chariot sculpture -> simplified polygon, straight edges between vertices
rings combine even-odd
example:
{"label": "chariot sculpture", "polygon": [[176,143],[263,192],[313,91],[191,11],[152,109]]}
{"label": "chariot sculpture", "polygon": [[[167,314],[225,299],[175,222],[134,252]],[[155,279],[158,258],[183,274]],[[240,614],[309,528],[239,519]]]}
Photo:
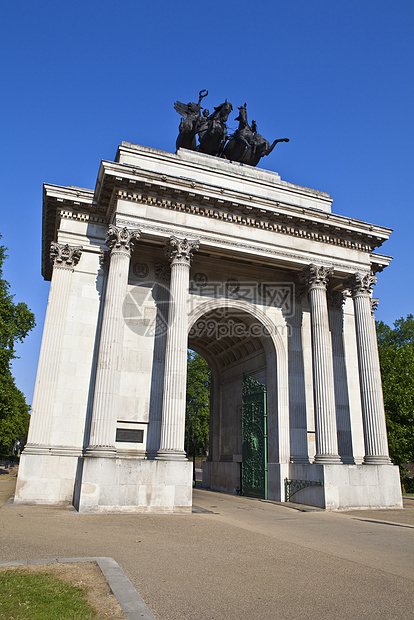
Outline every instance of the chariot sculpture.
{"label": "chariot sculpture", "polygon": [[200,90],[198,103],[192,102],[185,104],[179,101],[175,101],[174,108],[182,117],[179,128],[179,133],[176,143],[176,149],[183,148],[223,158],[256,167],[261,158],[270,154],[278,142],[289,142],[288,138],[275,139],[271,145],[257,130],[257,125],[254,119],[250,126],[247,120],[246,103],[238,108],[239,114],[235,120],[240,122],[238,128],[233,134],[228,135],[226,123],[233,108],[232,104],[227,101],[214,108],[214,112],[209,115],[209,109],[202,109],[201,102],[208,94],[208,90]]}

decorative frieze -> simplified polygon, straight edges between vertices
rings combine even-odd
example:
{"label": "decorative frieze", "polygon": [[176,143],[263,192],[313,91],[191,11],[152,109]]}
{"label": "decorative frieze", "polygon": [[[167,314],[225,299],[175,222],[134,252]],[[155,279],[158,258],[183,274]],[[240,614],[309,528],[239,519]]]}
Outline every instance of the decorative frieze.
{"label": "decorative frieze", "polygon": [[79,261],[81,256],[82,250],[82,246],[71,246],[68,244],[63,244],[52,242],[50,248],[50,258],[54,266],[55,267],[67,269],[73,269]]}
{"label": "decorative frieze", "polygon": [[[224,247],[229,248],[234,251],[252,253],[256,254],[260,248],[259,244],[241,242],[239,238],[235,239],[220,237],[220,245]],[[303,263],[304,258],[303,255],[291,250],[287,251],[282,248],[274,246],[268,246],[266,253],[267,257],[276,258],[280,258]],[[147,233],[154,233],[158,236],[167,237],[171,234],[171,229],[166,226],[155,225],[149,224],[147,220],[138,220],[130,224],[134,226],[138,224]],[[217,238],[206,234],[199,234],[200,243],[208,245],[217,245]],[[335,270],[341,271],[345,271],[349,270],[349,263],[339,261],[335,259]],[[325,267],[332,267],[332,262]],[[325,261],[320,260],[321,264]]]}
{"label": "decorative frieze", "polygon": [[[205,217],[226,221],[230,223],[243,225],[298,237],[362,251],[371,252],[378,244],[373,237],[372,242],[362,243],[357,240],[345,238],[337,234],[338,226],[323,223],[307,222],[303,217],[286,215],[263,209],[255,208],[243,204],[233,203],[222,200],[201,200],[212,204],[210,205],[196,204],[168,198],[123,190],[119,190],[115,196],[119,199],[131,201],[150,206],[154,206],[193,214]],[[346,230],[346,235],[352,235],[351,231]],[[236,213],[236,209],[241,213]]]}

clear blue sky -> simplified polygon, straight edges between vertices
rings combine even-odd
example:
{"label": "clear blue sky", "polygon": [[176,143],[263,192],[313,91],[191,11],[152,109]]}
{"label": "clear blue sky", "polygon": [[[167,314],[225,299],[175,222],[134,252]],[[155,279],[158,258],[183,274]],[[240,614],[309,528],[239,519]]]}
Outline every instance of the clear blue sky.
{"label": "clear blue sky", "polygon": [[[291,143],[279,145],[263,163],[263,167],[277,172],[287,181],[329,192],[333,198],[333,212],[395,229],[390,239],[379,251],[395,258],[380,276],[374,294],[381,299],[377,317],[389,324],[414,310],[413,261],[414,79],[414,0],[236,0],[202,2],[125,0],[87,0],[67,2],[17,0],[3,4],[0,43],[1,52],[2,186],[0,231],[10,254],[4,271],[17,301],[25,301],[36,315],[37,327],[19,348],[20,359],[14,363],[15,380],[31,403],[49,285],[40,275],[42,183],[94,187],[100,159],[112,160],[121,140],[174,152],[179,117],[172,107],[175,100],[194,101],[200,89],[209,89],[208,105],[213,106],[227,98],[235,107],[247,101],[249,119],[256,118],[260,133],[269,139],[288,136]],[[236,127],[233,114],[228,125]]]}

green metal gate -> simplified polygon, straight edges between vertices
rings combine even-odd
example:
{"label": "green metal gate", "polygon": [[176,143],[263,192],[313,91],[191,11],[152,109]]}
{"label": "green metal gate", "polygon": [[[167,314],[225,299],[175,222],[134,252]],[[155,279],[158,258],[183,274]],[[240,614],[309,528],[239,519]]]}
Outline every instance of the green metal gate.
{"label": "green metal gate", "polygon": [[242,424],[242,495],[257,497],[267,499],[267,426],[266,403],[266,386],[249,376],[243,376],[243,385]]}

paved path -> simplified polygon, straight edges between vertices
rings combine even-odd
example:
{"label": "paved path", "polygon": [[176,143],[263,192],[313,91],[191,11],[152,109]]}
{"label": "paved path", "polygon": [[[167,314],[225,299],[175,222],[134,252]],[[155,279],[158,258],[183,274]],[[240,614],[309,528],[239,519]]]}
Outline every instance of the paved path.
{"label": "paved path", "polygon": [[414,500],[407,500],[408,509],[404,511],[369,511],[348,513],[302,512],[283,506],[251,499],[231,496],[195,489],[194,502],[200,511],[191,515],[80,515],[65,508],[4,505],[0,511],[0,561],[81,556],[109,556],[115,559],[159,620],[245,620],[257,619],[297,620],[330,619],[411,620],[414,616]]}

